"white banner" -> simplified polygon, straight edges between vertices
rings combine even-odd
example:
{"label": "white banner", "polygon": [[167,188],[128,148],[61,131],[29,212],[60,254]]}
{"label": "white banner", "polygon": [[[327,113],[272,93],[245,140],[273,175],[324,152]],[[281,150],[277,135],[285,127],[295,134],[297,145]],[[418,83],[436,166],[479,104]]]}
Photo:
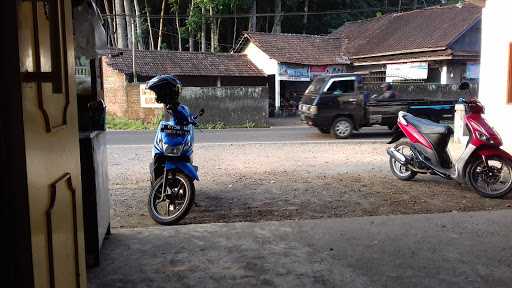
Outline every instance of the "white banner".
{"label": "white banner", "polygon": [[427,79],[428,75],[428,62],[415,62],[417,63],[393,64],[388,64],[386,68],[386,82],[391,82],[403,80],[414,79]]}
{"label": "white banner", "polygon": [[140,87],[140,103],[142,108],[160,108],[164,106],[160,103],[156,103],[156,96],[154,92],[145,88],[146,84],[141,84]]}

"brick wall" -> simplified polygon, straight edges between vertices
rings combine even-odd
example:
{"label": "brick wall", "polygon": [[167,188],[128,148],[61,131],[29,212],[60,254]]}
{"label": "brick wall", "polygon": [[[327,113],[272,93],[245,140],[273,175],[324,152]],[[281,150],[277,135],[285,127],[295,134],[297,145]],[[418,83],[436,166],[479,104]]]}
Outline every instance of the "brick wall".
{"label": "brick wall", "polygon": [[134,120],[142,120],[145,122],[151,122],[156,118],[161,116],[163,109],[161,108],[142,108],[140,101],[140,87],[141,83],[136,84],[132,83],[126,84],[127,98],[128,108],[124,117]]}
{"label": "brick wall", "polygon": [[107,63],[107,58],[102,56],[103,81],[104,95],[105,99],[105,103],[107,107],[107,113],[112,114],[118,116],[126,117],[128,109],[128,105],[126,89],[126,77],[124,74],[117,71],[111,68]]}

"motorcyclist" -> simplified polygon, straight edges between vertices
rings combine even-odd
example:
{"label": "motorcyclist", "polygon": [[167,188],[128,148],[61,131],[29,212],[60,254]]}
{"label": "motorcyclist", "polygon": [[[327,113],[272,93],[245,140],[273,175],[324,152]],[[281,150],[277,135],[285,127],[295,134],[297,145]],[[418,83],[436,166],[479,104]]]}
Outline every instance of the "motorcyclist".
{"label": "motorcyclist", "polygon": [[395,92],[393,90],[393,86],[389,83],[383,83],[380,87],[382,88],[383,92],[382,94],[378,95],[373,95],[371,98],[372,100],[379,101],[393,100],[397,98],[397,96]]}

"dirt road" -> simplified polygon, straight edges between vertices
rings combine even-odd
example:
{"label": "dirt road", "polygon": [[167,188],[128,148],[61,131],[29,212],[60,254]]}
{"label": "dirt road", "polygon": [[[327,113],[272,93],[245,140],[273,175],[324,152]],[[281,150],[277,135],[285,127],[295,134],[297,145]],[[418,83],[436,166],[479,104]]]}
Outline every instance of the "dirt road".
{"label": "dirt road", "polygon": [[[467,187],[432,176],[418,176],[414,181],[402,182],[393,177],[389,171],[387,156],[385,152],[386,145],[381,143],[355,142],[338,143],[278,144],[202,144],[195,147],[194,164],[199,166],[200,181],[196,183],[196,200],[198,204],[184,220],[183,224],[200,223],[308,219],[328,217],[346,217],[376,215],[407,214],[505,209],[512,205],[512,198],[491,200],[482,198]],[[154,225],[147,212],[148,178],[148,165],[150,161],[150,145],[137,146],[109,146],[109,167],[112,202],[112,227],[132,227]]]}

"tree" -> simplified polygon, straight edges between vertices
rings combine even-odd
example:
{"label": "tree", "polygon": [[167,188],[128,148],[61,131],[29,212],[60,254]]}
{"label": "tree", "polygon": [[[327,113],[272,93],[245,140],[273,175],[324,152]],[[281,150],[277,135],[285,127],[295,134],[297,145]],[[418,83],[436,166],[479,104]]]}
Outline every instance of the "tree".
{"label": "tree", "polygon": [[171,11],[172,9],[175,13],[175,22],[177,34],[178,51],[182,51],[181,33],[179,20],[179,16],[180,0],[169,0],[171,7]]}
{"label": "tree", "polygon": [[150,16],[149,11],[149,7],[147,3],[147,0],[144,0],[145,4],[146,14],[147,18],[147,22],[149,34],[149,48],[150,50],[154,50],[154,42],[152,29]]}
{"label": "tree", "polygon": [[117,47],[122,48],[126,48],[128,47],[127,42],[127,30],[126,21],[125,17],[121,17],[125,12],[124,5],[124,1],[122,0],[115,0],[115,10],[117,15],[116,20],[116,33]]}
{"label": "tree", "polygon": [[257,0],[251,0],[250,12],[249,12],[251,16],[250,19],[249,24],[248,31],[252,32],[256,32],[257,16],[256,18],[257,8]]}
{"label": "tree", "polygon": [[[195,43],[194,38],[195,34],[194,23],[192,23],[192,22],[194,18],[194,0],[191,0],[190,5],[189,13],[189,17],[187,21],[188,30],[189,36],[189,51],[195,51]],[[189,24],[190,22],[190,26]]]}
{"label": "tree", "polygon": [[165,4],[166,0],[162,0],[162,4],[160,18],[159,35],[158,41],[157,50],[160,50],[162,42],[163,23],[163,19],[165,10]]}
{"label": "tree", "polygon": [[111,13],[110,6],[108,0],[104,0],[105,12],[110,15],[107,17],[110,44],[112,46],[117,46],[115,39],[114,32],[114,27],[112,19],[113,18],[109,16],[113,13]]}
{"label": "tree", "polygon": [[274,19],[274,24],[272,29],[272,33],[281,33],[282,15],[281,16],[282,10],[282,4],[281,0],[274,0],[274,14],[275,12]]}
{"label": "tree", "polygon": [[305,0],[304,7],[304,13],[305,13],[303,17],[303,34],[306,34],[306,32],[308,21],[309,4],[309,0]]}
{"label": "tree", "polygon": [[132,30],[133,26],[132,24],[134,12],[133,11],[133,4],[132,0],[124,0],[124,12],[126,21],[127,29],[127,34],[128,48],[132,48],[133,39],[134,35],[134,31]]}
{"label": "tree", "polygon": [[139,0],[133,0],[134,5],[135,9],[136,29],[136,33],[135,35],[137,43],[138,49],[143,49],[144,47],[142,40],[142,30],[140,7],[138,1]]}

